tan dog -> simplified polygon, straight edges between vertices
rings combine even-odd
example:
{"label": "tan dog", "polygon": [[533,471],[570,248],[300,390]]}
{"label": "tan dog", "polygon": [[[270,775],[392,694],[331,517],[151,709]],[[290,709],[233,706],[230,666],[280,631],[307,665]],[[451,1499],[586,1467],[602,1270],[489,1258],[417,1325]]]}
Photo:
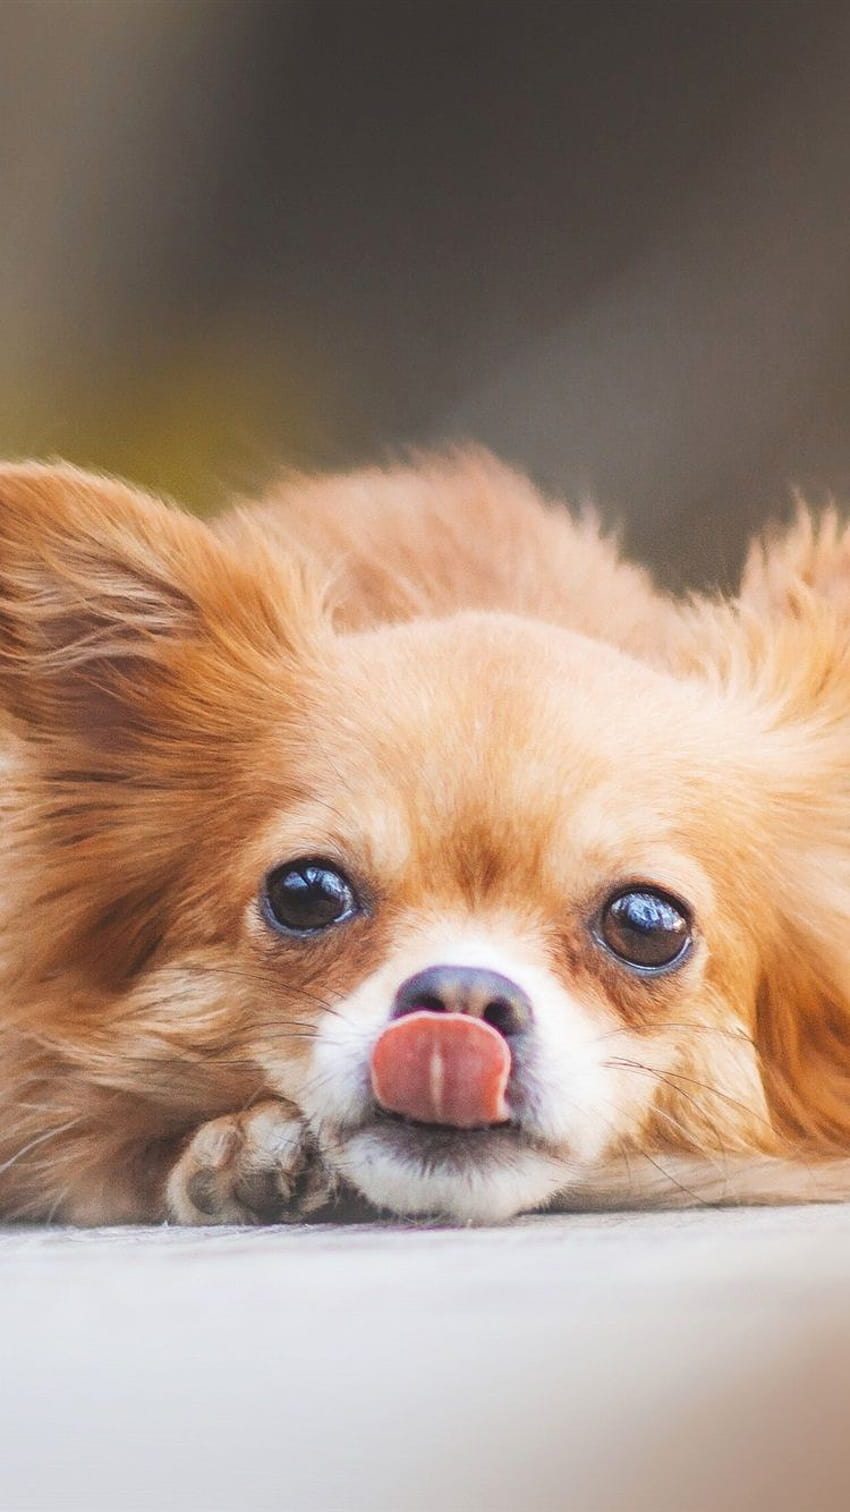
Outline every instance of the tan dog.
{"label": "tan dog", "polygon": [[850,659],[845,598],[847,543],[834,523],[819,536],[807,520],[751,557],[741,603],[676,607],[587,524],[545,506],[526,483],[479,453],[392,472],[285,484],[276,500],[238,510],[212,528],[120,484],[63,467],[7,466],[0,474],[0,702],[3,708],[3,881],[0,1002],[0,1211],[89,1222],[143,1219],[254,1221],[311,1211],[340,1183],[387,1210],[488,1222],[550,1202],[762,1200],[850,1196],[850,792]]}

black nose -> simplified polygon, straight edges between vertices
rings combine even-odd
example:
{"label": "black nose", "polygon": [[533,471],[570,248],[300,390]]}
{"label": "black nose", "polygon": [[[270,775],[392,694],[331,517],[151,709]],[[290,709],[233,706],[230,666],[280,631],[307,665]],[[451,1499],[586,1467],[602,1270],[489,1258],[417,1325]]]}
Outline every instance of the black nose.
{"label": "black nose", "polygon": [[522,989],[508,978],[489,970],[471,967],[439,965],[427,969],[408,979],[399,989],[393,1007],[392,1017],[397,1018],[419,1010],[464,1014],[482,1019],[505,1037],[516,1035],[529,1028],[533,1017],[530,1000]]}

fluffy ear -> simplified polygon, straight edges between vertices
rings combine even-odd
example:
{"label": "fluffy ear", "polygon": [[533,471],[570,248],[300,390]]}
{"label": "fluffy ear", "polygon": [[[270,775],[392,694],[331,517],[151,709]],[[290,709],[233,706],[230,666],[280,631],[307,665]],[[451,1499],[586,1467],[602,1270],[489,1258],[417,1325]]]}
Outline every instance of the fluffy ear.
{"label": "fluffy ear", "polygon": [[791,741],[780,764],[781,789],[776,802],[786,808],[785,863],[780,895],[785,901],[783,934],[771,965],[765,970],[758,1010],[758,1035],[770,1095],[779,1121],[791,1135],[837,1154],[850,1152],[850,635],[850,531],[833,508],[816,520],[799,499],[796,519],[785,532],[773,532],[751,548],[742,582],[741,609],[764,624],[769,643],[762,651],[762,663],[773,668],[774,700],[780,737]]}
{"label": "fluffy ear", "polygon": [[701,606],[691,621],[687,659],[701,663],[700,669],[740,711],[741,741],[736,760],[756,798],[748,862],[762,973],[755,1016],[755,1038],[772,1117],[779,1133],[803,1156],[850,1154],[850,633],[850,535],[832,511],[816,525],[802,507],[792,528],[756,544],[750,553],[739,601],[733,606]]}
{"label": "fluffy ear", "polygon": [[237,552],[218,541],[200,521],[118,482],[61,465],[23,464],[0,467],[0,705],[24,727],[44,737],[73,734],[104,752],[146,728],[155,700],[159,725],[166,725],[203,691],[189,675],[189,652],[216,656],[217,674],[239,689],[238,704],[265,682],[268,660],[290,652],[317,610],[317,594],[280,557],[272,564],[245,539]]}
{"label": "fluffy ear", "polygon": [[258,539],[227,546],[195,519],[118,483],[62,466],[25,465],[0,468],[0,715],[15,737],[8,778],[17,794],[4,835],[7,869],[15,879],[15,917],[31,920],[28,930],[8,929],[2,941],[7,1007],[15,979],[22,1003],[40,1000],[48,982],[66,981],[70,965],[114,987],[142,967],[176,921],[192,912],[194,941],[218,927],[214,913],[228,889],[210,885],[239,850],[234,838],[251,833],[288,779],[281,738],[290,727],[314,656],[320,653],[320,595],[282,555],[272,562]]}

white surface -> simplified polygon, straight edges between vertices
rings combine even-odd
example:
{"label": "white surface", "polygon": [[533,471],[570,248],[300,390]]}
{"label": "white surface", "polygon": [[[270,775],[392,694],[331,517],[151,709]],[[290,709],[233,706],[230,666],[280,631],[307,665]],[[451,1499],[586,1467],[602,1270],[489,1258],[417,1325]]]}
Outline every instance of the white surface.
{"label": "white surface", "polygon": [[830,1512],[850,1505],[850,1207],[535,1218],[502,1229],[465,1231],[369,1226],[251,1230],[0,1230],[0,1505],[4,1512],[55,1509],[341,1512],[620,1512]]}

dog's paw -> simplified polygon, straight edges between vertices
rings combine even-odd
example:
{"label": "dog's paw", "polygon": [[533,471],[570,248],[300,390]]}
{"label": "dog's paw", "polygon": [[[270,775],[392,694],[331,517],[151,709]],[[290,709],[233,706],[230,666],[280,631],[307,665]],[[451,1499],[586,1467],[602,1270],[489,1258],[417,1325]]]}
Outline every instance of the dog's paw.
{"label": "dog's paw", "polygon": [[201,1126],[185,1148],[166,1181],[166,1204],[169,1218],[179,1223],[196,1225],[214,1223],[255,1224],[294,1221],[321,1208],[332,1196],[333,1180],[308,1135],[303,1121],[284,1103],[269,1099],[239,1114],[220,1117]]}

